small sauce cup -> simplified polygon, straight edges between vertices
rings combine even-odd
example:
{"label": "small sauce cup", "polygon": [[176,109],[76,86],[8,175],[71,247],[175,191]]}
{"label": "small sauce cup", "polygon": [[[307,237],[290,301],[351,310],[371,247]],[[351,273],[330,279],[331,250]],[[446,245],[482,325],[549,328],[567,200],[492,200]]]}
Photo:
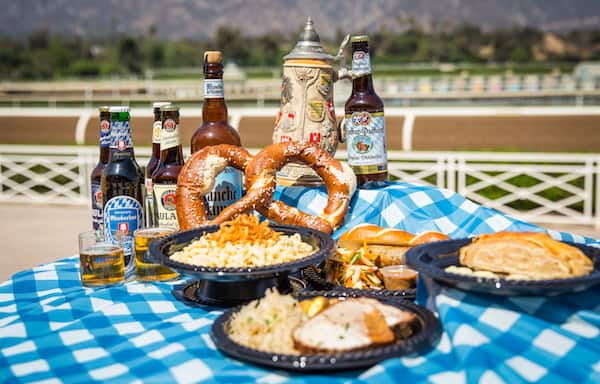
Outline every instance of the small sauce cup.
{"label": "small sauce cup", "polygon": [[385,289],[390,290],[404,290],[416,288],[418,272],[404,265],[395,265],[389,266],[380,269],[383,277]]}

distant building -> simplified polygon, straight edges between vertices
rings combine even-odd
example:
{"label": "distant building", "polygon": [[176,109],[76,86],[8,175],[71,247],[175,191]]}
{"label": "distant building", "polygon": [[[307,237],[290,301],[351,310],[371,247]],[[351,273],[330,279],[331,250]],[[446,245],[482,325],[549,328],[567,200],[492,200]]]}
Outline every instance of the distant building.
{"label": "distant building", "polygon": [[600,62],[581,62],[575,66],[573,73],[574,77],[581,80],[588,81],[600,79]]}
{"label": "distant building", "polygon": [[246,73],[236,64],[232,61],[228,61],[223,70],[224,71],[223,76],[224,80],[231,81],[240,81],[246,79]]}

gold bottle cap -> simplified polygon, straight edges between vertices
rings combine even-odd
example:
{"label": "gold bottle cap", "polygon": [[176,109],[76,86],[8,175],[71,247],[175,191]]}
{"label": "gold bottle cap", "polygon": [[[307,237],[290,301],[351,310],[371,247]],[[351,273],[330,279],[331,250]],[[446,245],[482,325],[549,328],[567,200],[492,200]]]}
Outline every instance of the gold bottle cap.
{"label": "gold bottle cap", "polygon": [[153,105],[153,109],[159,109],[164,106],[171,104],[170,102],[166,101],[162,101],[160,102],[154,102]]}
{"label": "gold bottle cap", "polygon": [[223,61],[222,52],[220,51],[206,51],[204,54],[204,62],[209,63],[222,63]]}
{"label": "gold bottle cap", "polygon": [[367,44],[369,40],[368,35],[357,35],[351,37],[351,43],[362,42],[367,42]]}
{"label": "gold bottle cap", "polygon": [[160,107],[160,111],[162,112],[173,111],[179,111],[179,107],[177,105],[171,104],[167,104],[169,105],[164,105]]}
{"label": "gold bottle cap", "polygon": [[99,112],[109,112],[110,108],[109,106],[101,106],[98,108]]}

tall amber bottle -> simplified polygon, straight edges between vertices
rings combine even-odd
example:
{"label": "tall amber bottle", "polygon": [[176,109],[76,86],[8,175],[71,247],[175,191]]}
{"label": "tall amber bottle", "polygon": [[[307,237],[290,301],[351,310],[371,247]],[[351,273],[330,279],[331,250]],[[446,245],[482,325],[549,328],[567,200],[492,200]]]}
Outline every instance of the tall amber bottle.
{"label": "tall amber bottle", "polygon": [[162,119],[162,127],[160,137],[160,161],[152,176],[155,204],[157,215],[157,224],[162,227],[170,227],[178,229],[178,222],[176,214],[176,195],[177,179],[184,162],[182,146],[180,141],[179,126],[180,121],[179,112],[179,107],[172,105],[167,105],[160,108]]}
{"label": "tall amber bottle", "polygon": [[152,176],[159,164],[161,153],[161,149],[160,145],[162,124],[161,107],[171,104],[169,102],[153,102],[153,112],[154,118],[152,130],[152,154],[146,168],[145,179],[145,199],[144,203],[145,219],[145,223],[146,227],[156,226],[157,216],[155,210],[152,180]]}
{"label": "tall amber bottle", "polygon": [[368,41],[368,37],[364,35],[351,37],[352,49],[352,74],[353,80],[352,93],[345,105],[345,122],[348,162],[356,174],[358,186],[362,186],[369,182],[383,182],[388,180],[386,138],[384,116],[384,106],[382,101],[376,93],[373,87]]}
{"label": "tall amber bottle", "polygon": [[[228,122],[228,112],[224,97],[223,74],[223,60],[221,51],[206,51],[204,57],[204,97],[202,123],[194,132],[191,139],[191,150],[192,154],[206,146],[222,144],[241,146],[239,133]],[[242,173],[231,167],[227,167],[225,171],[217,176],[214,189],[204,197],[206,206],[207,215],[211,219],[217,216],[224,208],[240,198],[242,193]]]}

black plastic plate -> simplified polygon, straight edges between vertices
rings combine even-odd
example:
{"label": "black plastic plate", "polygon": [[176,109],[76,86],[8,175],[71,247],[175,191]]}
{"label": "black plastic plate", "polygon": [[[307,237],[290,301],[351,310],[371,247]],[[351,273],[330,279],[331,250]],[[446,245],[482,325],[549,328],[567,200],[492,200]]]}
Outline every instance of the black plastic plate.
{"label": "black plastic plate", "polygon": [[441,324],[434,314],[425,308],[408,301],[389,297],[375,297],[368,295],[338,291],[313,291],[296,295],[300,299],[306,299],[318,296],[323,296],[329,298],[372,297],[383,303],[391,305],[403,310],[415,313],[417,317],[413,335],[389,345],[352,352],[334,354],[292,355],[268,353],[249,348],[236,343],[226,334],[226,326],[232,315],[240,310],[240,306],[228,311],[215,320],[212,327],[212,338],[219,350],[229,356],[247,362],[277,369],[305,372],[351,370],[369,367],[383,360],[412,353],[432,347],[439,339],[442,333]]}
{"label": "black plastic plate", "polygon": [[188,275],[197,280],[206,280],[222,282],[229,282],[255,280],[273,277],[283,273],[288,274],[299,270],[309,265],[318,263],[331,256],[335,248],[334,240],[329,235],[313,229],[303,227],[271,224],[271,228],[286,235],[300,234],[302,240],[312,245],[318,250],[312,255],[290,262],[266,266],[256,267],[226,268],[199,266],[178,262],[170,259],[169,256],[176,251],[181,249],[206,233],[214,232],[219,229],[219,225],[206,226],[173,234],[151,243],[150,250],[152,256],[156,262],[166,266],[182,274]]}
{"label": "black plastic plate", "polygon": [[431,278],[443,284],[463,290],[506,296],[528,295],[533,296],[545,296],[582,291],[600,283],[600,249],[586,245],[568,242],[565,243],[578,248],[591,259],[594,265],[594,269],[589,275],[565,279],[539,280],[520,280],[487,278],[447,273],[444,269],[452,265],[460,266],[458,253],[461,248],[471,243],[472,239],[467,239],[450,240],[420,245],[410,249],[406,255],[408,264],[417,270],[425,277]]}
{"label": "black plastic plate", "polygon": [[303,278],[316,289],[321,290],[335,290],[349,292],[359,294],[367,294],[376,297],[398,297],[400,298],[414,300],[416,296],[416,289],[398,290],[390,290],[382,289],[378,290],[374,289],[358,289],[342,286],[328,281],[324,278],[322,269],[312,265],[304,268],[301,272]]}

